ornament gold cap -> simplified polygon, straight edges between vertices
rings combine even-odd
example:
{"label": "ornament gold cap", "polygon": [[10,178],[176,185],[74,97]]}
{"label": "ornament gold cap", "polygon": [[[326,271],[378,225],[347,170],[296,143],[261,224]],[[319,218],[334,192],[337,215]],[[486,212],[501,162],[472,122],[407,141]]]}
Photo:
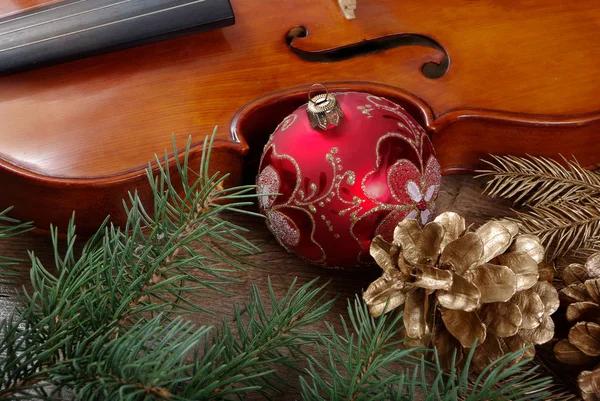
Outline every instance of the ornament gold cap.
{"label": "ornament gold cap", "polygon": [[[323,130],[333,127],[338,126],[345,116],[337,100],[334,95],[330,94],[326,86],[321,84],[315,84],[310,87],[308,93],[309,101],[307,107],[308,118],[312,128],[317,128]],[[322,86],[326,92],[325,94],[321,94],[311,97],[311,92],[315,86]]]}

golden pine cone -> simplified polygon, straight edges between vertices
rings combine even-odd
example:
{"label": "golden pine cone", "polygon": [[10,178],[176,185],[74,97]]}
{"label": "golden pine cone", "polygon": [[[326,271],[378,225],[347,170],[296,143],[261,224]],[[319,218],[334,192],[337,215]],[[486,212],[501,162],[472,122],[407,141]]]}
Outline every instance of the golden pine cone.
{"label": "golden pine cone", "polygon": [[590,256],[584,265],[578,264],[571,264],[563,272],[562,276],[565,287],[560,292],[561,300],[568,305],[566,309],[566,319],[572,326],[569,331],[568,338],[561,340],[555,344],[554,353],[561,362],[583,369],[578,377],[578,384],[584,401],[600,401],[600,251]]}
{"label": "golden pine cone", "polygon": [[[541,344],[550,341],[554,334],[554,323],[550,316],[559,306],[558,293],[550,283],[540,279],[539,265],[544,267],[544,276],[548,278],[548,268],[543,263],[545,250],[536,236],[519,233],[519,227],[509,220],[491,221],[474,231],[465,230],[465,220],[455,212],[445,212],[421,229],[416,219],[404,220],[397,225],[392,244],[388,243],[378,236],[371,242],[371,254],[383,271],[382,276],[370,285],[363,295],[372,316],[378,316],[404,304],[403,318],[407,337],[412,339],[411,345],[436,345],[442,363],[447,365],[456,349],[461,357],[464,349],[470,349],[477,340],[474,356],[475,369],[481,369],[508,352],[517,351],[531,344]],[[532,356],[533,346],[526,356]]]}

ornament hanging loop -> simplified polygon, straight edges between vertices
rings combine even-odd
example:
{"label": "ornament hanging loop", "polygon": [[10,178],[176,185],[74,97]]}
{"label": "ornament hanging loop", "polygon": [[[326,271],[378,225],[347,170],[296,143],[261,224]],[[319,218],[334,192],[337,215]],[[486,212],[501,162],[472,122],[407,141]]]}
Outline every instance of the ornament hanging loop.
{"label": "ornament hanging loop", "polygon": [[325,90],[326,94],[324,95],[329,96],[329,92],[327,86],[323,84],[319,83],[316,83],[311,85],[308,91],[308,97],[309,103],[312,99],[312,98],[311,94],[315,88],[316,87],[321,87]]}
{"label": "ornament hanging loop", "polygon": [[[338,126],[345,116],[337,100],[333,94],[330,94],[326,86],[322,84],[313,84],[308,91],[309,102],[308,100],[307,111],[309,121],[313,129],[327,130],[328,128]],[[311,93],[316,85],[324,88],[326,92],[325,94],[321,94],[311,97]]]}

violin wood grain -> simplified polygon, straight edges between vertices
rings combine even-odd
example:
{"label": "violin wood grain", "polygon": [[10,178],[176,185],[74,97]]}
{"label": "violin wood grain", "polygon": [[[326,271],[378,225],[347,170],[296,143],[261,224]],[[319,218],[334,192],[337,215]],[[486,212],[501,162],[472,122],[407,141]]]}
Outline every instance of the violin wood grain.
{"label": "violin wood grain", "polygon": [[[395,1],[383,0],[362,2],[355,19],[345,20],[336,1],[265,0],[257,2],[231,0],[237,24],[222,29],[0,78],[0,183],[4,189],[0,207],[15,205],[14,216],[33,221],[43,229],[52,222],[64,228],[73,208],[78,213],[81,232],[92,232],[110,211],[118,224],[121,196],[134,189],[148,197],[144,173],[148,161],[172,147],[172,134],[181,148],[192,135],[196,156],[204,138],[217,126],[219,160],[214,168],[233,173],[227,184],[241,183],[243,159],[250,149],[260,152],[262,144],[247,133],[261,130],[241,125],[230,131],[231,119],[242,107],[275,92],[287,90],[298,94],[314,82],[344,83],[367,82],[363,90],[382,84],[390,95],[402,97],[430,118],[423,123],[433,139],[444,173],[474,170],[488,153],[536,154],[552,157],[575,155],[582,164],[590,166],[598,162],[600,145],[595,138],[600,118],[597,78],[600,66],[595,60],[600,32],[600,8],[595,1],[534,0],[523,2],[504,0]],[[444,50],[422,45],[401,46],[335,62],[306,61],[290,50],[286,38],[290,29],[305,26],[308,35],[293,38],[291,46],[304,52],[317,54],[403,33],[421,35],[439,44]],[[448,56],[450,69],[438,79],[426,78],[421,69],[428,63],[440,63]],[[41,1],[11,1],[0,7],[0,14],[45,3]],[[264,109],[261,114],[272,128],[283,116]],[[259,100],[255,106],[243,109],[258,111],[264,104]],[[255,171],[244,171],[251,178]]]}

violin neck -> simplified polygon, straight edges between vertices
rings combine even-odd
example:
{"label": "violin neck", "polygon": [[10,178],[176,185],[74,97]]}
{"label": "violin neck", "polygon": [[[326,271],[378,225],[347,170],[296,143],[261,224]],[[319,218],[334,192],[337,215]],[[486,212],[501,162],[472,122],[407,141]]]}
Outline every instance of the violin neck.
{"label": "violin neck", "polygon": [[226,26],[234,24],[234,15],[229,0],[67,0],[52,5],[13,15],[0,20],[0,76],[12,73],[91,56]]}

